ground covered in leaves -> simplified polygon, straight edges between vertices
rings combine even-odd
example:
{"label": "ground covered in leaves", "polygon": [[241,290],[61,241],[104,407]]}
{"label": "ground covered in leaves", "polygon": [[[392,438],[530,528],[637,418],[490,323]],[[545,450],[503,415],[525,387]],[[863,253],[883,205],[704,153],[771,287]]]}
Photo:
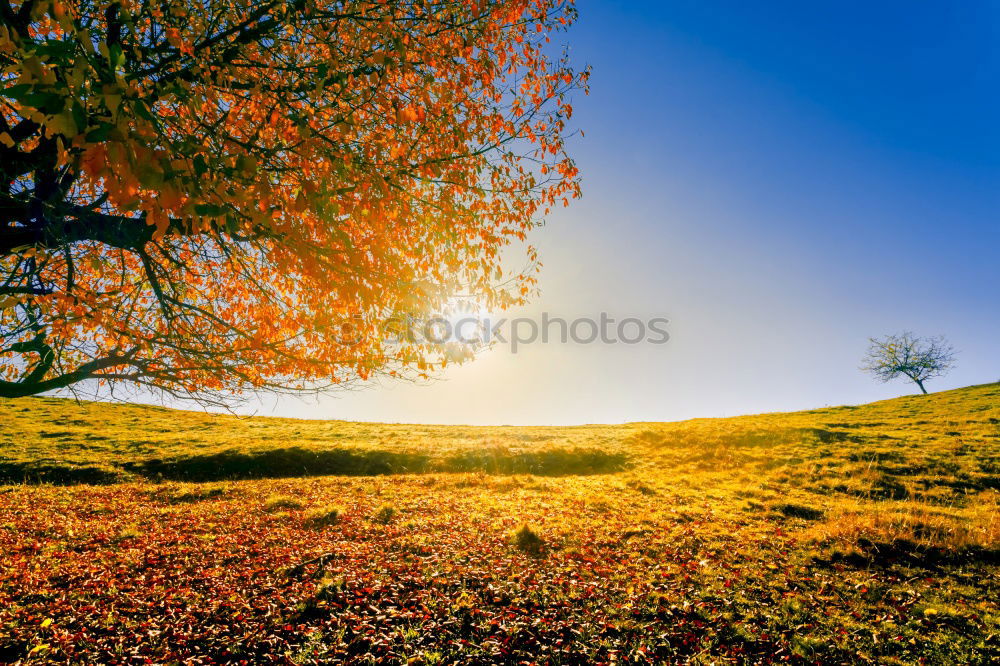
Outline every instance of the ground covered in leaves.
{"label": "ground covered in leaves", "polygon": [[[605,429],[612,453],[627,455],[622,469],[558,475],[467,472],[240,480],[210,483],[133,481],[103,485],[8,485],[0,488],[0,662],[31,663],[677,663],[996,663],[1000,658],[1000,504],[996,483],[1000,450],[1000,385],[992,385],[853,408],[668,424],[641,424]],[[543,452],[549,441],[521,439]]]}

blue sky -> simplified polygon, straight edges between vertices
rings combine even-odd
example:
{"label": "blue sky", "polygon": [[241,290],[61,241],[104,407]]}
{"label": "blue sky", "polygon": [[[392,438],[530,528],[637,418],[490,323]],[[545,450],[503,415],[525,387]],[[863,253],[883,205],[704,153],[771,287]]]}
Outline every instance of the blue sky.
{"label": "blue sky", "polygon": [[671,340],[667,345],[533,345],[516,354],[499,348],[425,386],[389,385],[307,403],[284,399],[262,405],[259,412],[317,418],[456,423],[571,423],[677,419],[863,402],[913,392],[905,383],[881,385],[857,371],[868,337],[909,329],[920,335],[946,334],[959,352],[956,370],[928,385],[932,390],[1000,380],[1000,5],[996,2],[725,2],[717,0],[612,3],[580,0],[581,21],[565,36],[577,62],[593,66],[592,94],[574,103],[585,136],[573,143],[584,180],[584,199],[555,214],[533,239],[542,252],[541,298],[517,315],[612,316],[669,317]]}

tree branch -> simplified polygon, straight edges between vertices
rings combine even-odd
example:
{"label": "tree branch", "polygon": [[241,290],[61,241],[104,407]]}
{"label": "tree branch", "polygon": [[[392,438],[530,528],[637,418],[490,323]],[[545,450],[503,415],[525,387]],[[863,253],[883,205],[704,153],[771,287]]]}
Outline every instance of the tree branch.
{"label": "tree branch", "polygon": [[34,371],[19,382],[0,381],[0,398],[19,398],[66,387],[83,380],[95,378],[100,371],[107,368],[124,365],[130,365],[129,355],[115,355],[87,362],[75,370],[46,380],[37,380],[33,379]]}

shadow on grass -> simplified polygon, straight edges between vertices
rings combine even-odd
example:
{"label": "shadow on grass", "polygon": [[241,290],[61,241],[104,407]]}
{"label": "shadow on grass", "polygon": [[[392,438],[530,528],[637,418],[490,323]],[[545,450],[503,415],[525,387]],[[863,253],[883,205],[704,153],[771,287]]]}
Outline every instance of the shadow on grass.
{"label": "shadow on grass", "polygon": [[924,545],[919,545],[904,539],[899,539],[889,542],[875,542],[862,538],[857,541],[858,551],[847,553],[835,552],[828,558],[813,557],[814,562],[821,566],[841,565],[864,569],[879,568],[890,568],[894,566],[902,566],[914,569],[924,569],[939,573],[943,572],[943,567],[960,567],[977,566],[983,564],[994,566],[1000,564],[1000,550],[975,545],[963,547],[956,550]]}
{"label": "shadow on grass", "polygon": [[474,450],[446,458],[442,469],[434,471],[455,472],[469,472],[480,471],[491,474],[575,475],[610,473],[620,471],[628,466],[628,457],[623,454],[615,454],[597,449],[555,449],[538,452],[525,452],[517,453]]}
{"label": "shadow on grass", "polygon": [[119,470],[98,466],[78,465],[47,462],[43,463],[14,461],[16,462],[1,461],[0,466],[0,484],[18,484],[22,483],[33,484],[49,483],[63,485],[81,484],[98,485],[110,484],[124,480],[122,474]]}
{"label": "shadow on grass", "polygon": [[346,449],[313,450],[299,447],[288,447],[255,451],[224,450],[217,453],[163,460],[146,460],[127,463],[123,466],[127,471],[142,477],[192,481],[207,481],[333,475],[363,476],[420,472],[425,470],[429,458],[419,454],[404,454],[381,451],[353,451]]}
{"label": "shadow on grass", "polygon": [[200,482],[247,479],[280,478],[333,475],[350,476],[462,472],[481,472],[493,474],[577,475],[611,473],[624,469],[629,463],[627,456],[594,449],[556,449],[538,452],[474,451],[443,458],[434,458],[425,454],[367,450],[331,449],[316,450],[297,447],[288,447],[255,451],[225,450],[216,453],[168,459],[153,459],[126,461],[108,468],[29,462],[0,462],[0,483],[104,484],[127,480],[131,478]]}

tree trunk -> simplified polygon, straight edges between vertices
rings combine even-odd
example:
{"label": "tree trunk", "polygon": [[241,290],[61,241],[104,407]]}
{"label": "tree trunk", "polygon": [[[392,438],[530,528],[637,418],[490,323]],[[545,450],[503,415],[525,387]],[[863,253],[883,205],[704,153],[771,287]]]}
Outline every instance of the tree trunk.
{"label": "tree trunk", "polygon": [[928,394],[928,393],[924,386],[922,381],[917,379],[914,379],[915,383],[918,385],[921,390],[925,395]]}

